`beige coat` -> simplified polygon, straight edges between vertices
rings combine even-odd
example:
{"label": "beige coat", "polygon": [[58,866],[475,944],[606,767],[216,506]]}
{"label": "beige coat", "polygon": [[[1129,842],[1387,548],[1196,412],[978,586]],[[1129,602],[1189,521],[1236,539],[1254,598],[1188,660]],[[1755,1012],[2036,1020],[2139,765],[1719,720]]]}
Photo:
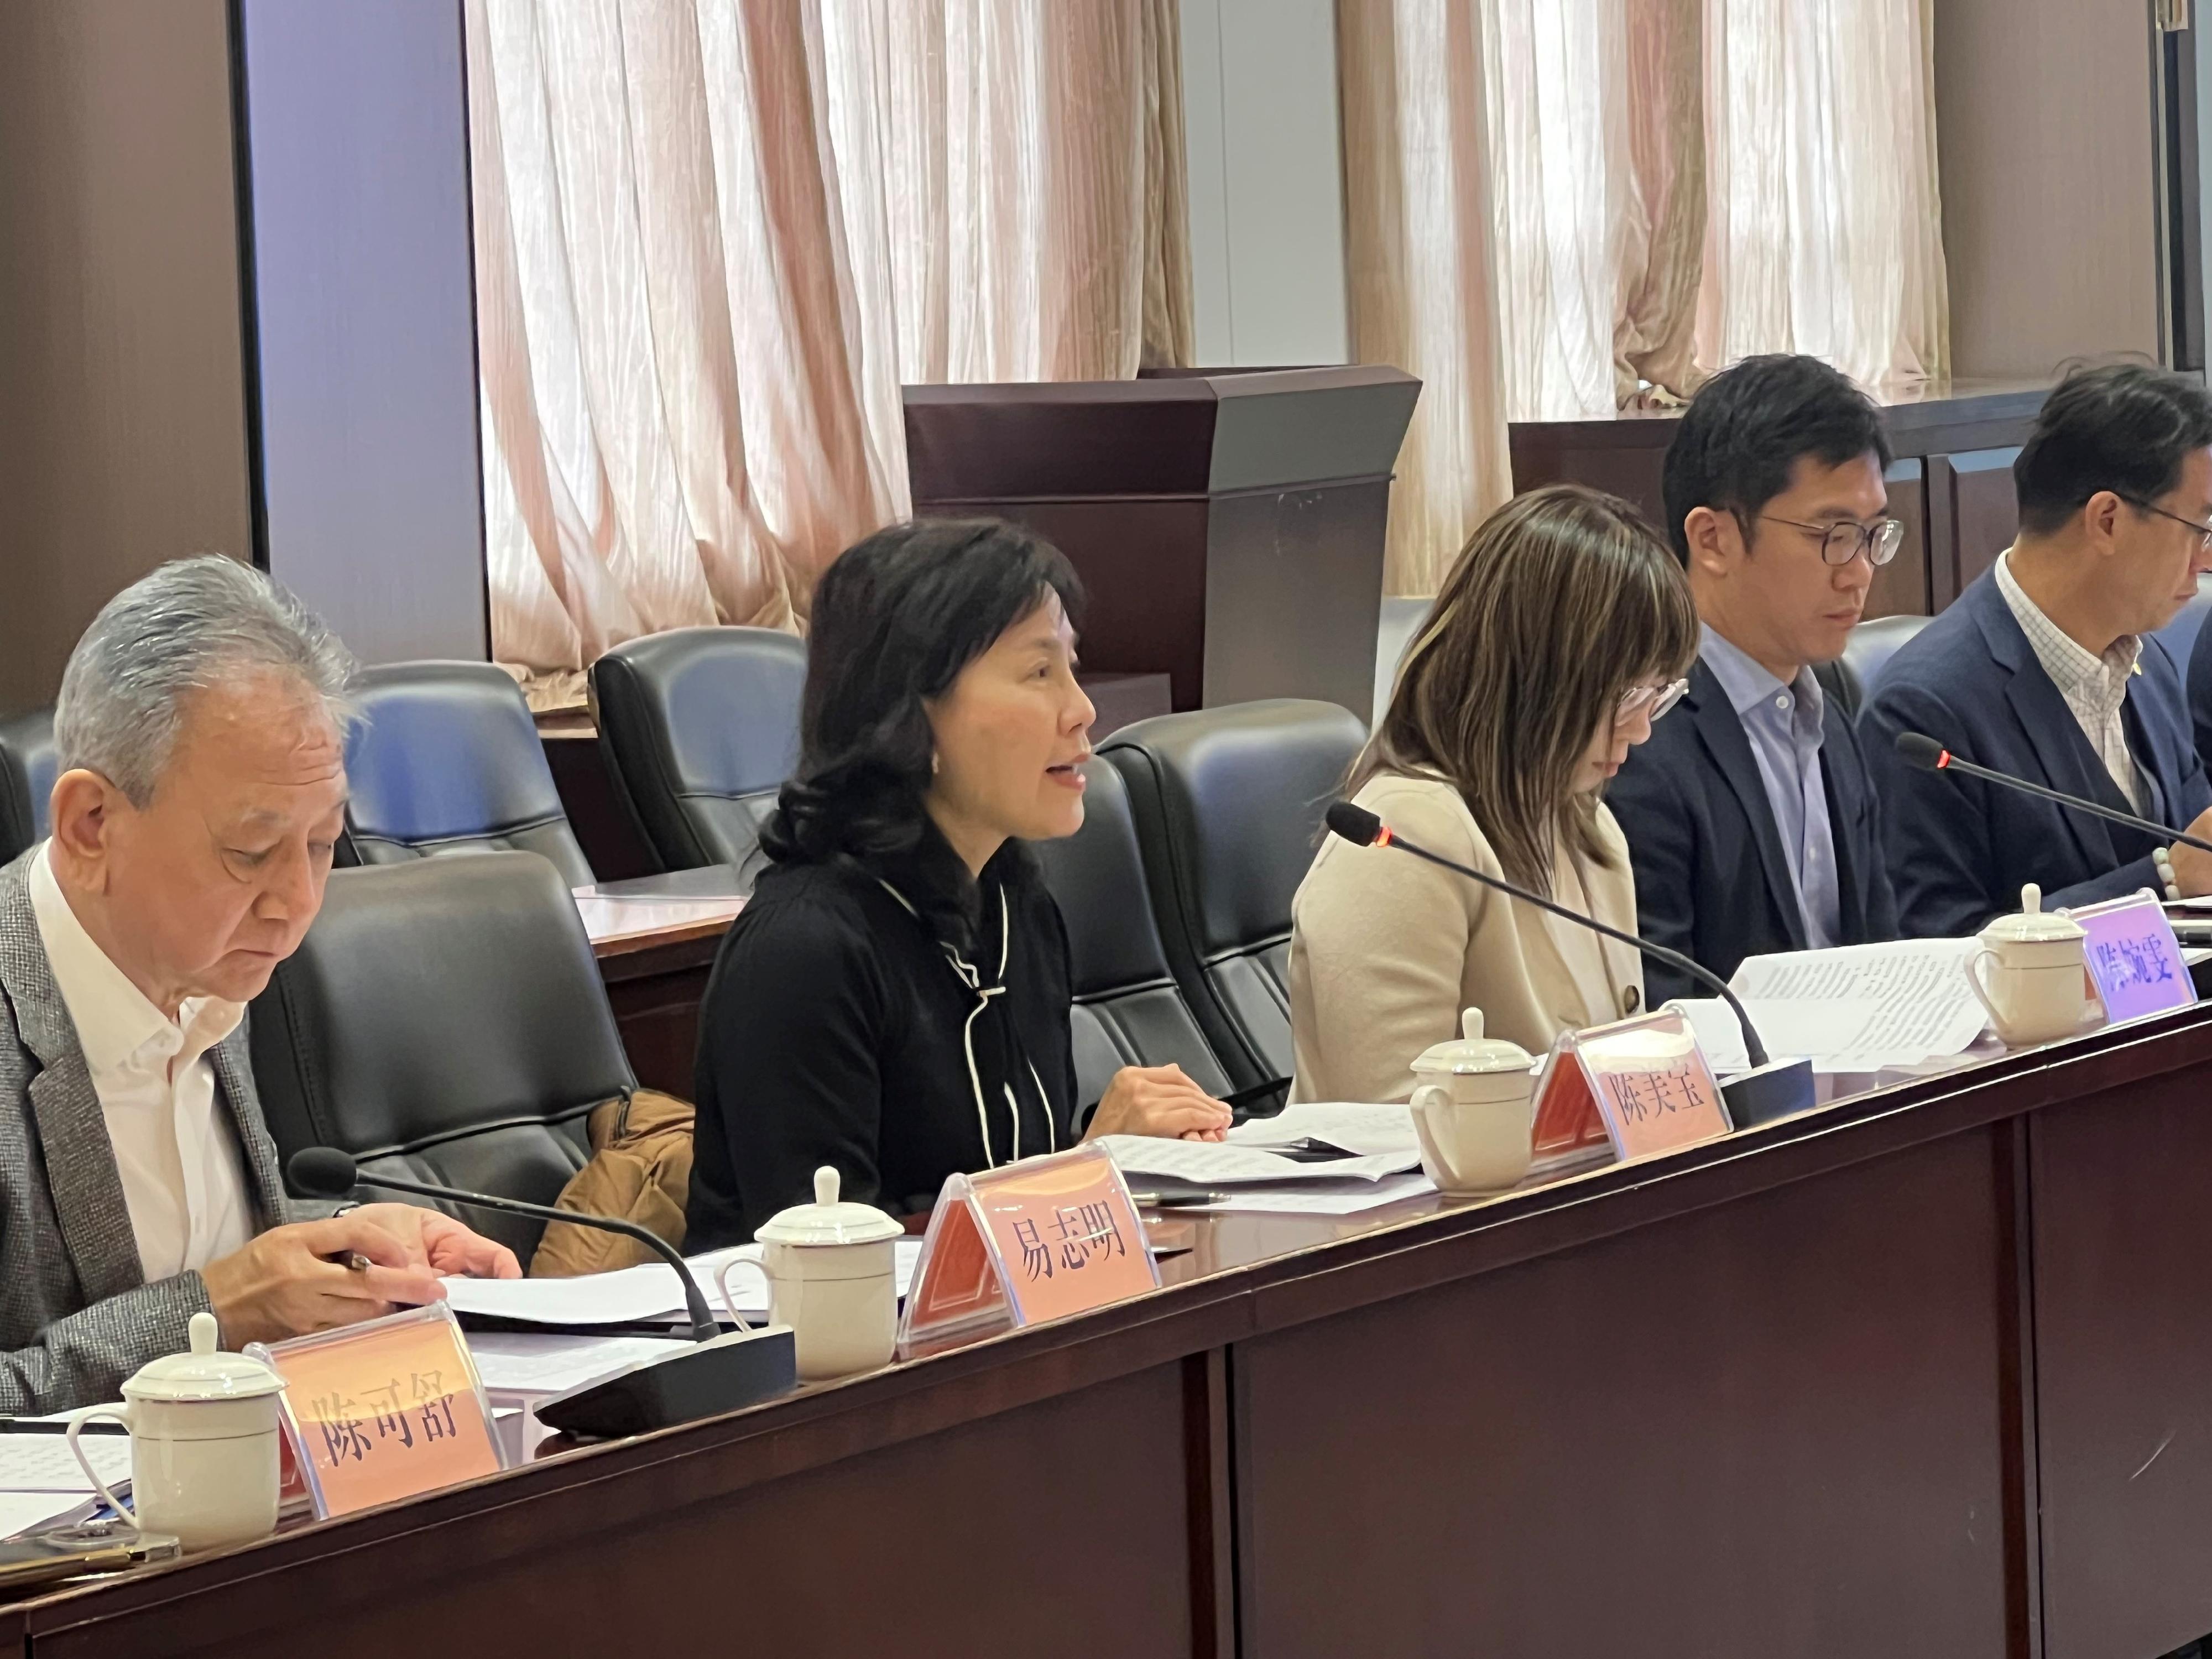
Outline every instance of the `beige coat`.
{"label": "beige coat", "polygon": [[[1361,848],[1332,836],[1323,843],[1295,897],[1289,968],[1296,1071],[1291,1100],[1405,1101],[1416,1085],[1408,1065],[1424,1048],[1456,1036],[1461,1009],[1480,1006],[1489,1036],[1510,1039],[1540,1057],[1559,1031],[1604,1023],[1642,1008],[1641,958],[1634,951],[1395,848]],[[1444,857],[1502,876],[1499,860],[1457,791],[1439,781],[1391,775],[1370,781],[1355,799],[1412,841]],[[1585,902],[1573,860],[1559,849],[1553,897],[1620,929],[1634,930],[1637,904],[1625,841],[1612,815],[1601,806],[1596,828],[1613,868],[1583,861],[1590,890]]]}

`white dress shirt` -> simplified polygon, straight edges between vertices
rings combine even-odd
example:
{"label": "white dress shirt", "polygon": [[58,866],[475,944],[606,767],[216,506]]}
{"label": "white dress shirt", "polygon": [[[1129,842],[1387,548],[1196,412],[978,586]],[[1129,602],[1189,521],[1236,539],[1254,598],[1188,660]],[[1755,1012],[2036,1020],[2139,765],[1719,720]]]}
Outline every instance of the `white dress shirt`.
{"label": "white dress shirt", "polygon": [[241,1249],[252,1235],[252,1207],[235,1129],[219,1097],[209,1050],[236,1030],[244,1006],[210,997],[185,1000],[176,1020],[168,1019],[106,955],[80,922],[51,870],[49,842],[31,862],[27,883],[42,945],[76,1034],[104,1115],[145,1279],[151,1284]]}
{"label": "white dress shirt", "polygon": [[2128,746],[2122,710],[2140,652],[2139,636],[2123,635],[2100,656],[2092,653],[2053,623],[2020,586],[2009,568],[2009,549],[1996,562],[1995,577],[1999,591],[2045,671],[2133,811],[2144,812],[2146,794],[2136,764]]}

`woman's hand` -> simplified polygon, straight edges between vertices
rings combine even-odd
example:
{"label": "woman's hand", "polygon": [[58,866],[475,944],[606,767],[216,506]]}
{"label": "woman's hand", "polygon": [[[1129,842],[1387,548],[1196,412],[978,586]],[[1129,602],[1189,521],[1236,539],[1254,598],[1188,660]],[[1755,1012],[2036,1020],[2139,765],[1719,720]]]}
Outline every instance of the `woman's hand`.
{"label": "woman's hand", "polygon": [[1095,1111],[1085,1139],[1118,1133],[1212,1141],[1222,1141],[1233,1119],[1230,1108],[1209,1096],[1176,1064],[1153,1067],[1125,1067],[1115,1073]]}

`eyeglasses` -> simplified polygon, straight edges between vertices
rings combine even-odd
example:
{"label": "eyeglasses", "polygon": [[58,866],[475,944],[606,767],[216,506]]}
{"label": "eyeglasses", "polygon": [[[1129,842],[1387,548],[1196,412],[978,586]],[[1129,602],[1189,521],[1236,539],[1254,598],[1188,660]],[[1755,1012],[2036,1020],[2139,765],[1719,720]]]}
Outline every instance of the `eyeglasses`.
{"label": "eyeglasses", "polygon": [[2120,498],[2141,512],[2161,517],[2186,526],[2197,533],[2199,554],[2212,553],[2212,527],[2135,498],[2123,496]]}
{"label": "eyeglasses", "polygon": [[1892,561],[1901,545],[1904,532],[1903,522],[1890,517],[1866,524],[1846,520],[1826,525],[1802,523],[1761,514],[1762,520],[1793,527],[1821,538],[1821,557],[1831,566],[1845,566],[1864,549],[1869,565],[1879,568]]}
{"label": "eyeglasses", "polygon": [[1688,680],[1685,678],[1663,685],[1644,685],[1632,688],[1622,695],[1617,705],[1616,721],[1628,720],[1648,710],[1650,719],[1654,722],[1677,704],[1686,693]]}

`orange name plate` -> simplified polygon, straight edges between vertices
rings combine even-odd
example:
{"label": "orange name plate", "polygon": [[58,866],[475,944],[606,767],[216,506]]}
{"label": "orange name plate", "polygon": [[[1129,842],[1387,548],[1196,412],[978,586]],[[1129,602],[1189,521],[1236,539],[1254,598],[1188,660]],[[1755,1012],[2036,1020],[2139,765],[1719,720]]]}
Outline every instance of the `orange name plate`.
{"label": "orange name plate", "polygon": [[898,1348],[902,1358],[945,1345],[1085,1311],[1158,1288],[1158,1273],[1124,1177],[1109,1153],[1098,1146],[1083,1146],[1066,1152],[1036,1158],[976,1176],[956,1174],[947,1179],[930,1221],[902,1316]]}
{"label": "orange name plate", "polygon": [[1718,1086],[1685,1015],[1662,1011],[1563,1036],[1559,1043],[1570,1051],[1587,1085],[1616,1155],[1623,1160],[1654,1155],[1726,1136],[1733,1127]]}
{"label": "orange name plate", "polygon": [[477,1370],[451,1310],[442,1302],[334,1331],[246,1349],[283,1377],[283,1413],[288,1441],[319,1517],[326,1518],[427,1492],[500,1470],[504,1465]]}

